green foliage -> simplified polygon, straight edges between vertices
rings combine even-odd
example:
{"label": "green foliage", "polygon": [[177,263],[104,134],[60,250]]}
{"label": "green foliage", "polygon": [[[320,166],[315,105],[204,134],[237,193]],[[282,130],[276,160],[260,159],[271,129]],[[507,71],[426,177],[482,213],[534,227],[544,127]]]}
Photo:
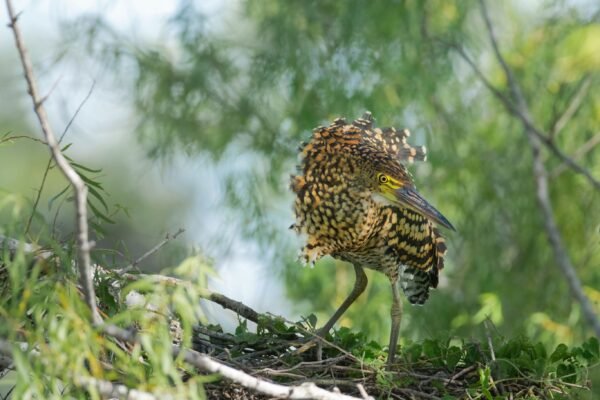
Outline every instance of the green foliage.
{"label": "green foliage", "polygon": [[[299,268],[294,256],[298,244],[283,231],[292,221],[286,176],[293,171],[298,143],[309,136],[309,130],[338,116],[353,118],[370,109],[380,125],[411,128],[415,143],[429,146],[430,163],[412,167],[418,187],[458,227],[457,234],[448,234],[449,253],[440,286],[424,308],[407,307],[403,324],[401,355],[407,364],[444,370],[449,376],[459,369],[475,366],[468,382],[475,397],[498,398],[499,383],[509,386],[524,379],[534,387],[566,387],[597,378],[597,340],[585,340],[590,333],[558,270],[535,202],[530,152],[520,122],[512,118],[453,49],[459,44],[501,92],[509,92],[501,69],[495,62],[477,2],[440,0],[387,2],[291,2],[246,0],[236,9],[234,22],[210,20],[190,1],[183,1],[156,44],[118,35],[101,16],[86,17],[67,27],[64,46],[81,43],[92,57],[106,62],[138,111],[140,137],[151,156],[168,158],[181,152],[208,156],[224,192],[221,211],[249,241],[258,242],[266,261],[278,267],[300,312],[315,312],[302,323],[311,329],[327,318],[352,288],[352,270],[343,263],[323,258],[314,269]],[[522,87],[535,122],[565,154],[571,155],[594,176],[600,176],[600,154],[594,144],[600,124],[600,67],[598,56],[599,9],[594,3],[584,10],[577,2],[547,0],[526,7],[518,2],[489,2],[501,50]],[[38,213],[32,236],[47,241],[60,256],[57,267],[39,263],[29,271],[31,260],[21,253],[3,269],[9,276],[11,295],[1,307],[1,333],[32,344],[51,335],[61,350],[41,348],[42,354],[60,358],[64,366],[91,373],[108,346],[120,368],[131,373],[128,384],[151,388],[168,383],[178,391],[183,384],[174,377],[177,361],[159,365],[168,348],[166,320],[157,314],[150,318],[123,307],[122,299],[114,296],[109,279],[98,278],[98,294],[110,317],[120,324],[140,323],[148,335],[135,351],[146,356],[150,365],[129,365],[117,347],[100,340],[92,329],[82,327],[86,316],[72,283],[71,247],[54,242],[48,233],[55,229]],[[550,173],[553,208],[571,258],[597,310],[600,302],[600,226],[600,195],[547,152],[544,161]],[[342,319],[342,326],[330,339],[355,356],[381,367],[385,352],[379,345],[389,330],[389,285],[385,278],[369,272],[370,288]],[[56,395],[65,372],[15,351],[20,373],[18,394]],[[198,309],[188,306],[196,292],[176,292],[145,280],[130,287],[148,294],[162,311],[174,309],[190,322],[198,319]],[[90,187],[89,204],[97,236],[114,218],[98,169],[74,162]],[[1,233],[13,233],[20,238],[32,201],[3,188],[0,198]],[[299,327],[265,319],[255,333],[244,324],[236,331],[240,355],[244,345],[261,345],[266,334],[274,345],[285,335],[299,334]],[[479,324],[489,317],[510,339],[493,338],[495,361]],[[49,205],[55,214],[69,198],[70,191],[58,189]],[[28,388],[25,377],[48,367],[50,381],[38,375]],[[383,384],[394,385],[390,377],[380,372],[376,378]],[[208,253],[226,255],[228,249],[210,249]],[[325,348],[326,355],[334,357],[338,349]],[[473,341],[441,339],[473,337]],[[409,384],[416,378],[404,377],[403,383]],[[2,136],[1,146],[12,144]],[[72,387],[72,396],[84,396]]]}
{"label": "green foliage", "polygon": [[[132,100],[141,116],[139,133],[151,156],[169,156],[180,151],[201,152],[212,157],[227,194],[222,199],[239,230],[262,247],[273,265],[282,269],[290,296],[300,304],[299,310],[313,312],[324,320],[350,289],[351,274],[334,272],[332,260],[324,260],[312,271],[298,268],[294,257],[298,244],[282,232],[292,221],[288,211],[291,201],[285,178],[293,169],[297,143],[307,138],[309,130],[338,116],[356,118],[368,108],[381,126],[410,127],[416,144],[428,144],[431,163],[413,167],[418,188],[457,226],[458,234],[448,234],[449,252],[441,286],[424,309],[410,310],[403,335],[414,338],[436,331],[467,335],[489,315],[498,326],[517,333],[523,325],[529,334],[551,344],[580,340],[588,335],[576,304],[564,301],[569,292],[554,262],[534,196],[530,151],[519,121],[510,116],[453,48],[460,44],[501,92],[507,90],[502,71],[493,59],[478,2],[428,0],[364,5],[356,1],[312,2],[244,1],[234,16],[236,23],[220,29],[191,2],[183,2],[168,24],[163,42],[173,43],[175,51],[156,45],[124,41],[97,19],[82,19],[67,32],[78,36],[92,54],[114,65],[134,66]],[[489,3],[501,50],[523,89],[538,127],[548,132],[565,154],[576,154],[596,133],[600,122],[599,71],[596,57],[597,6],[584,12],[575,3],[547,0],[526,11],[517,2]],[[587,287],[599,287],[600,275],[593,266],[600,263],[599,241],[600,198],[583,179],[566,170],[554,157],[548,155],[553,206],[570,255]],[[343,321],[386,340],[390,292],[384,279],[372,277],[368,292]],[[578,161],[598,177],[599,151],[583,151]]]}
{"label": "green foliage", "polygon": [[[6,270],[10,283],[8,291],[3,293],[0,308],[0,337],[14,344],[13,355],[17,373],[12,398],[100,398],[97,389],[76,383],[86,377],[119,382],[129,387],[150,391],[159,396],[168,395],[195,399],[204,398],[201,376],[195,376],[186,382],[182,381],[182,370],[193,370],[180,358],[172,358],[172,316],[178,316],[180,323],[180,341],[183,346],[191,347],[192,327],[202,319],[203,315],[197,300],[205,289],[207,273],[210,267],[197,256],[186,260],[176,268],[164,271],[184,278],[188,284],[175,286],[148,278],[129,283],[121,280],[122,290],[114,286],[119,277],[100,276],[98,296],[105,313],[105,322],[137,331],[140,342],[131,349],[104,335],[90,323],[90,311],[81,299],[79,291],[74,283],[73,256],[67,252],[58,252],[56,257],[43,261],[35,261],[32,255],[20,251],[13,257],[3,254],[1,275]],[[123,299],[134,290],[144,295],[142,304],[125,307]]]}
{"label": "green foliage", "polygon": [[[506,338],[494,335],[482,342],[456,338],[436,339],[425,339],[404,344],[398,350],[400,359],[391,370],[384,369],[387,351],[363,333],[341,328],[328,335],[322,349],[323,362],[313,361],[310,353],[294,351],[294,347],[286,351],[281,347],[282,343],[294,343],[304,337],[311,338],[306,329],[312,322],[310,317],[301,323],[288,324],[285,330],[283,320],[266,318],[256,333],[250,332],[246,321],[242,321],[232,336],[228,340],[218,342],[220,346],[231,344],[228,353],[238,363],[247,363],[259,376],[266,369],[272,372],[269,377],[283,383],[293,384],[301,375],[304,380],[318,379],[321,374],[332,374],[336,381],[354,381],[363,384],[369,393],[379,398],[385,394],[401,394],[408,389],[446,399],[472,398],[501,399],[590,398],[589,371],[600,364],[599,342],[597,338],[590,338],[578,346],[569,347],[561,343],[552,353],[540,342],[534,342],[524,336]],[[279,334],[264,325],[279,324]],[[211,331],[222,333],[220,326],[210,326]]]}

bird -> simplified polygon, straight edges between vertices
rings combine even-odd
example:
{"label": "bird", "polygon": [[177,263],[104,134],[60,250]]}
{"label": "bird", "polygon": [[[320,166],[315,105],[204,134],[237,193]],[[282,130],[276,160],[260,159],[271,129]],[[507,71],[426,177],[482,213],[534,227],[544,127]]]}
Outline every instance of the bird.
{"label": "bird", "polygon": [[368,282],[364,268],[381,272],[388,277],[392,288],[391,325],[387,362],[388,367],[393,365],[398,341],[402,312],[401,289],[411,304],[422,305],[428,300],[430,288],[437,288],[439,271],[443,269],[447,247],[437,225],[455,231],[453,225],[417,191],[412,177],[405,164],[426,160],[426,148],[422,146],[411,146],[407,141],[411,131],[375,127],[373,115],[367,111],[364,115],[351,123],[342,118],[337,118],[329,125],[315,128],[309,141],[301,144],[297,173],[291,176],[291,188],[295,195],[294,205],[295,223],[290,227],[305,238],[305,244],[300,253],[300,258],[307,264],[313,264],[322,257],[328,255],[353,265],[356,278],[352,291],[317,334],[322,337],[328,333],[343,314],[364,291]]}

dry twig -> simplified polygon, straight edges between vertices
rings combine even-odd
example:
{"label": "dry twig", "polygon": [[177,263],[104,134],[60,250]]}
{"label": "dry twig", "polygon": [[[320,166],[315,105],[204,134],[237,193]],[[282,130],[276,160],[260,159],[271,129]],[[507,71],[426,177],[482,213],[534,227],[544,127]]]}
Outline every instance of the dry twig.
{"label": "dry twig", "polygon": [[171,235],[172,234],[167,233],[164,239],[156,245],[134,261],[126,267],[115,271],[115,272],[120,274],[122,273],[126,273],[137,267],[141,262],[155,253],[159,250],[165,245],[172,240],[176,239],[179,235],[185,232],[185,229],[181,228],[178,231]]}
{"label": "dry twig", "polygon": [[78,263],[80,285],[91,312],[94,323],[99,323],[101,318],[97,310],[95,293],[90,268],[90,255],[91,245],[88,239],[87,206],[87,187],[82,179],[72,167],[62,153],[49,122],[42,98],[39,94],[32,67],[17,21],[18,17],[14,11],[11,0],[6,0],[6,5],[10,21],[9,25],[13,32],[17,49],[19,54],[28,88],[28,92],[32,100],[34,110],[55,163],[72,186],[75,193]]}

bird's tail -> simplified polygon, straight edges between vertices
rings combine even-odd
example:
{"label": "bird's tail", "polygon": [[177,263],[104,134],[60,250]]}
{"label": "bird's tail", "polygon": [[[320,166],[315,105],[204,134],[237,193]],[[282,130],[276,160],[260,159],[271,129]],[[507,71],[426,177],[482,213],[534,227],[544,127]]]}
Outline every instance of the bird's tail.
{"label": "bird's tail", "polygon": [[429,297],[429,292],[430,288],[436,288],[438,284],[438,278],[439,272],[444,266],[444,256],[446,252],[446,246],[443,238],[437,228],[432,228],[431,237],[434,246],[433,265],[428,269],[421,269],[404,265],[400,266],[400,275],[399,277],[401,286],[406,296],[411,304],[421,305],[425,303]]}

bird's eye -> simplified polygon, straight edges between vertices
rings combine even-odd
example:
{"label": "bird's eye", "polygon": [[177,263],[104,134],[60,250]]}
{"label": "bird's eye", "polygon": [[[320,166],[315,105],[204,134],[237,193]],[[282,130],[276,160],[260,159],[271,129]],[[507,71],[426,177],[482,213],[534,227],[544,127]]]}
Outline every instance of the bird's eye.
{"label": "bird's eye", "polygon": [[388,182],[388,177],[386,175],[382,174],[380,174],[378,179],[380,183],[384,184]]}

